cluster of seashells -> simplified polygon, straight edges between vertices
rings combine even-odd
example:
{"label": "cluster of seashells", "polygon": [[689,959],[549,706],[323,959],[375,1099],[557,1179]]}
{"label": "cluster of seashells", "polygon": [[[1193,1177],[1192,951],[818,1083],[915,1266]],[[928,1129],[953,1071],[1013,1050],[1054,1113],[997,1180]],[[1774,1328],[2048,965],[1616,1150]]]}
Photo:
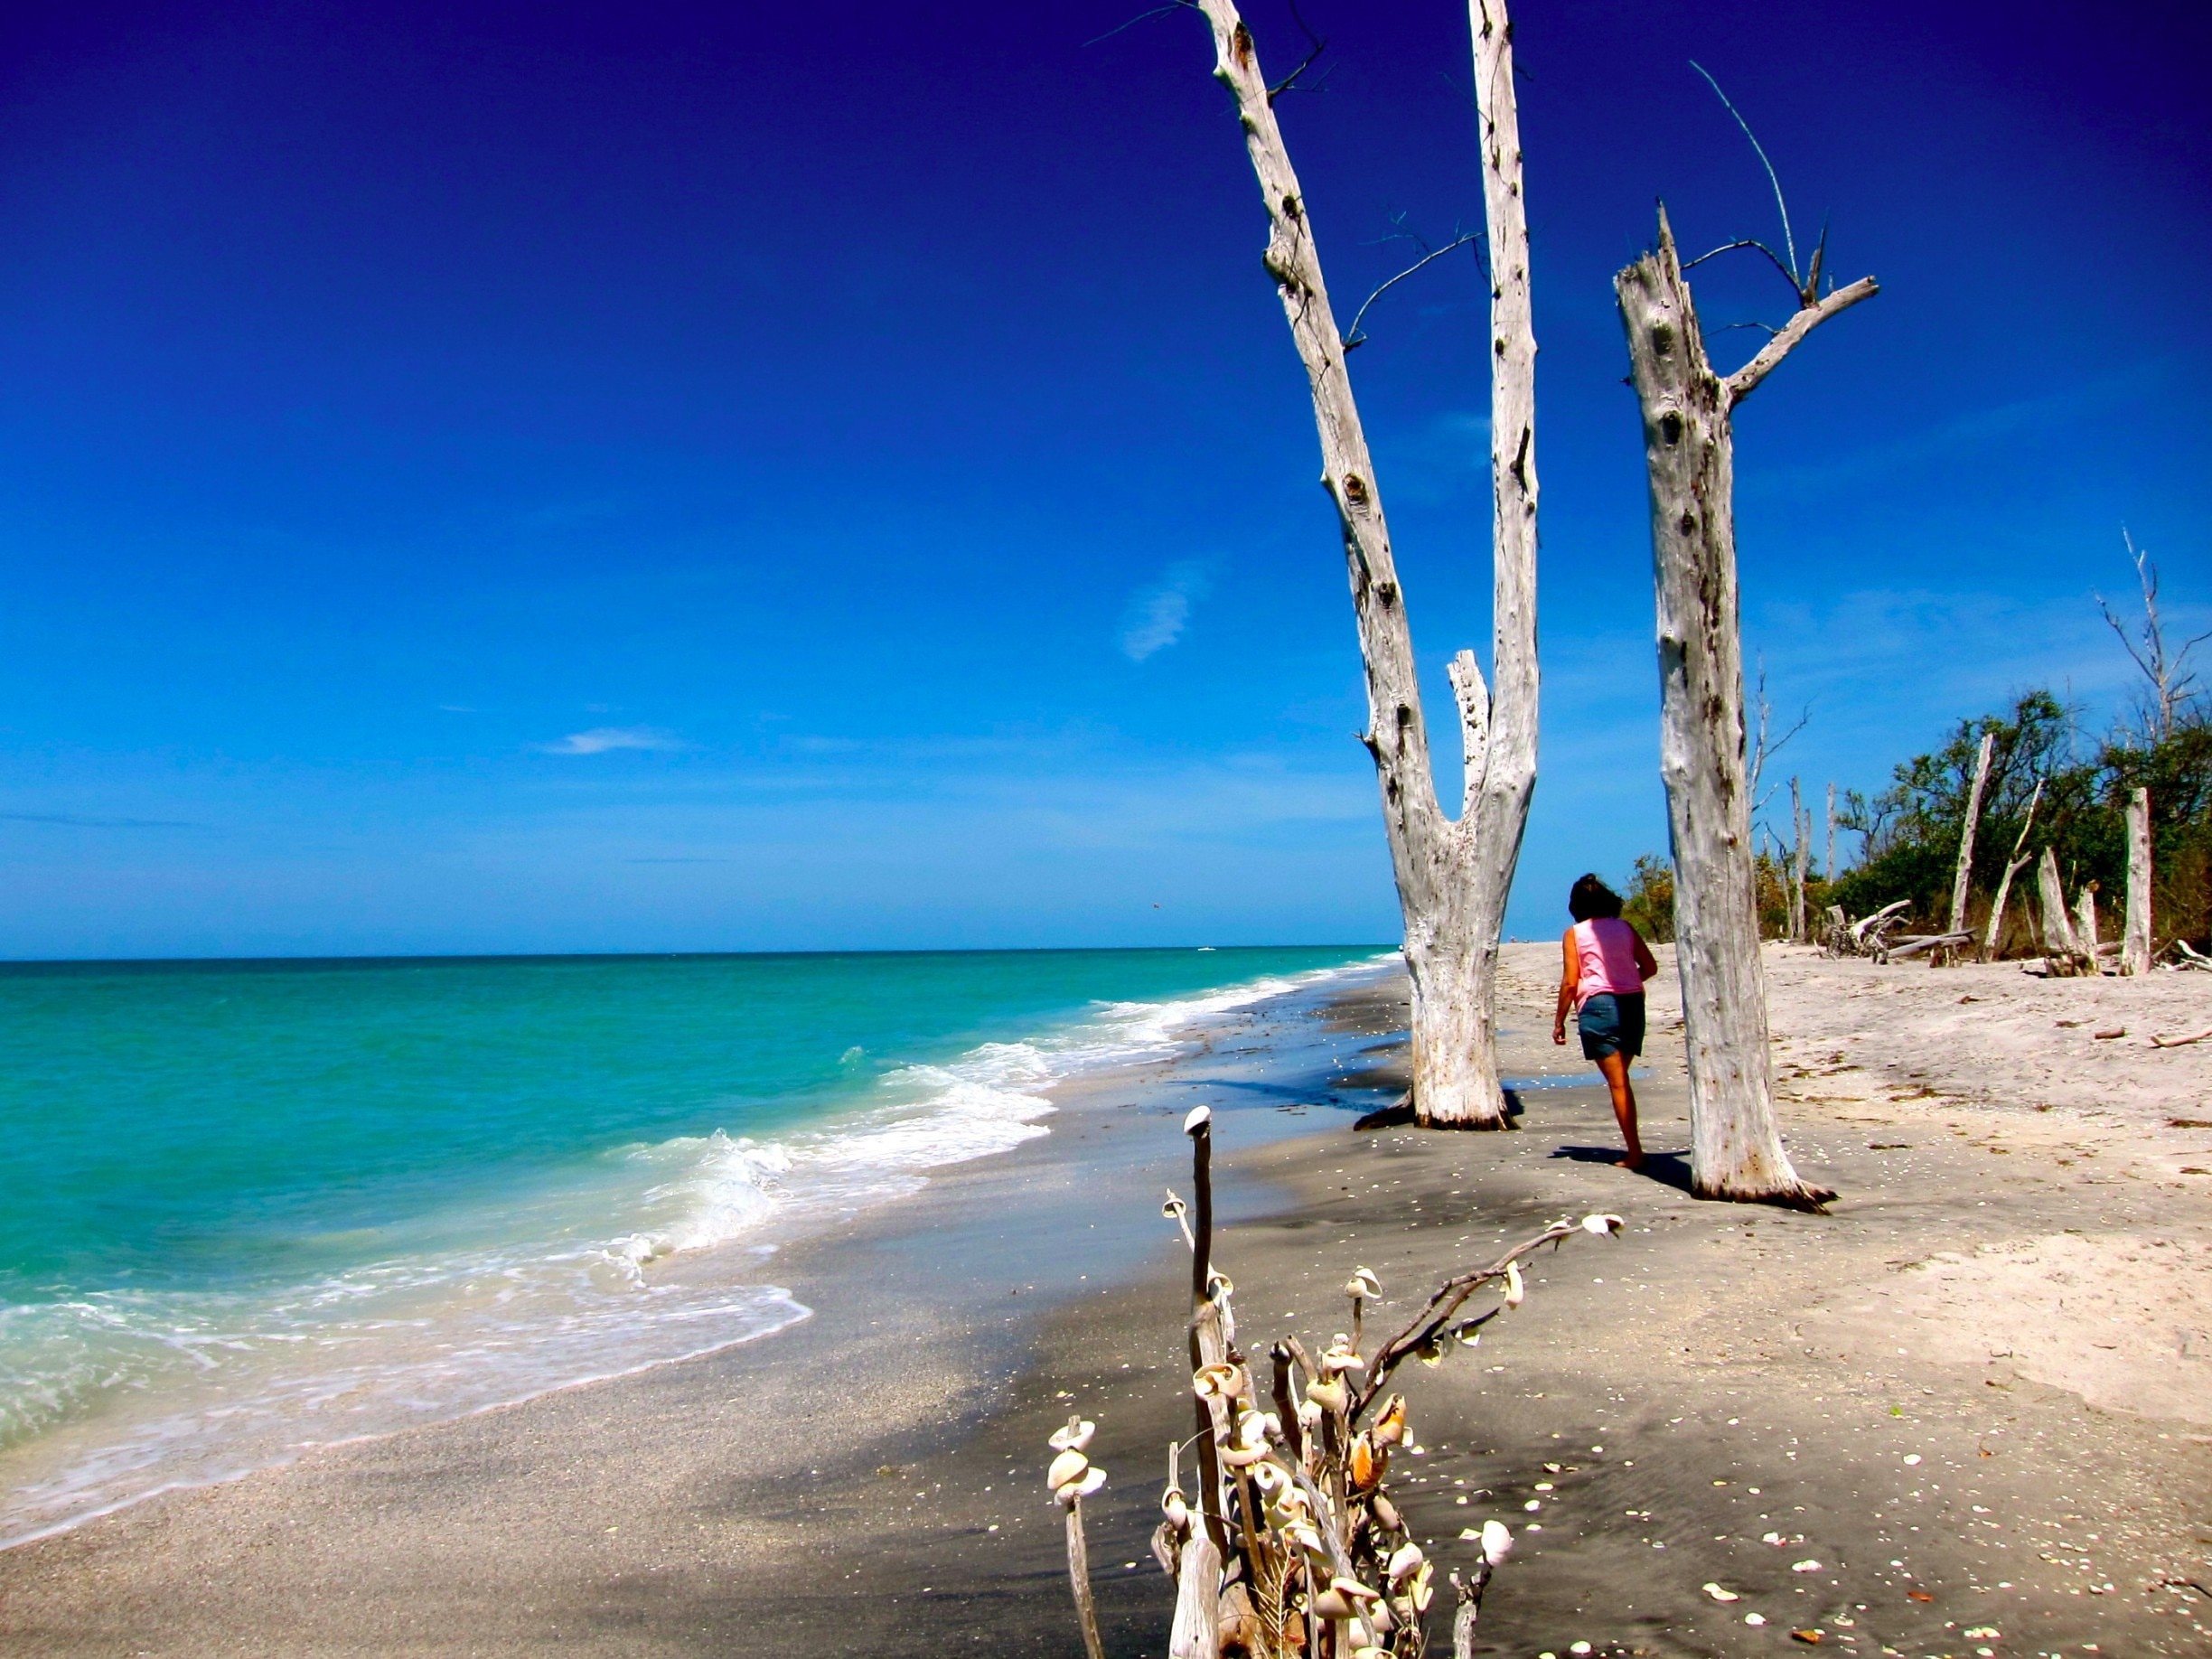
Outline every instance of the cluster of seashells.
{"label": "cluster of seashells", "polygon": [[[1253,1659],[1420,1659],[1427,1646],[1425,1619],[1438,1593],[1437,1570],[1388,1492],[1389,1464],[1399,1448],[1413,1448],[1405,1396],[1382,1389],[1403,1358],[1439,1364],[1450,1345],[1479,1342],[1481,1326],[1526,1298],[1518,1256],[1579,1232],[1603,1236],[1620,1231],[1617,1215],[1559,1223],[1496,1263],[1446,1283],[1403,1331],[1364,1354],[1361,1338],[1366,1308],[1383,1297],[1378,1276],[1363,1266],[1345,1286],[1352,1324],[1313,1357],[1294,1336],[1271,1345],[1266,1388],[1236,1345],[1230,1279],[1210,1269],[1205,1234],[1193,1234],[1186,1207],[1171,1195],[1164,1212],[1184,1227],[1209,1290],[1194,1312],[1192,1392],[1205,1426],[1193,1440],[1172,1447],[1152,1552],[1179,1586],[1172,1659],[1200,1654]],[[1101,1489],[1105,1476],[1084,1456],[1094,1425],[1074,1419],[1050,1440],[1055,1455],[1046,1482],[1080,1532],[1078,1500]],[[1514,1549],[1512,1532],[1495,1518],[1483,1523],[1469,1579],[1451,1574],[1463,1611]],[[1458,1317],[1472,1292],[1487,1285],[1499,1292],[1498,1305],[1470,1319]],[[1192,1114],[1201,1181],[1205,1181],[1203,1117]],[[1185,1489],[1183,1454],[1195,1446],[1198,1478]],[[1071,1536],[1072,1564],[1081,1542]]]}

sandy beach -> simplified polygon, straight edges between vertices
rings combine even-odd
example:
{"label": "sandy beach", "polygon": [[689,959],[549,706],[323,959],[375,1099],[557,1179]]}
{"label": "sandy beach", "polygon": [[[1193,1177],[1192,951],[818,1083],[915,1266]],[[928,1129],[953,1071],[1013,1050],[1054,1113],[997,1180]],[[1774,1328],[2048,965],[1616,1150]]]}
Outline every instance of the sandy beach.
{"label": "sandy beach", "polygon": [[2157,1049],[2149,1038],[2212,1025],[2212,979],[2039,982],[2011,965],[1940,970],[1772,952],[1772,1017],[1793,1158],[1842,1196],[1828,1216],[1695,1203],[1679,1188],[1686,1128],[1671,974],[1656,981],[1644,1100],[1648,1171],[1621,1172],[1604,1098],[1579,1058],[1545,1042],[1555,946],[1509,947],[1504,1016],[1508,1068],[1528,1081],[1516,1134],[1353,1133],[1361,1097],[1388,1085],[1401,1013],[1393,983],[1314,1015],[1364,1036],[1322,1075],[1278,1065],[1262,1015],[1180,1061],[1064,1099],[1050,1138],[960,1169],[778,1264],[814,1318],[763,1343],[309,1457],[220,1487],[174,1493],[0,1556],[0,1649],[11,1654],[1080,1654],[1044,1469],[1045,1435],[1074,1408],[1097,1420],[1110,1488],[1091,1504],[1092,1560],[1111,1652],[1163,1652],[1170,1588],[1146,1553],[1166,1442],[1185,1429],[1180,1245],[1158,1216],[1159,1186],[1183,1181],[1182,1109],[1203,1099],[1221,1111],[1230,1225],[1219,1247],[1249,1339],[1286,1326],[1321,1338],[1343,1323],[1338,1286],[1363,1264],[1399,1299],[1562,1214],[1620,1213],[1620,1240],[1578,1240],[1538,1268],[1528,1301],[1477,1348],[1409,1382],[1422,1456],[1401,1488],[1413,1526],[1449,1564],[1461,1530],[1495,1515],[1528,1531],[1487,1600],[1478,1646],[1498,1654],[1755,1654],[1818,1643],[1857,1653],[2196,1654],[2211,1650],[2212,1202],[2212,1045]]}

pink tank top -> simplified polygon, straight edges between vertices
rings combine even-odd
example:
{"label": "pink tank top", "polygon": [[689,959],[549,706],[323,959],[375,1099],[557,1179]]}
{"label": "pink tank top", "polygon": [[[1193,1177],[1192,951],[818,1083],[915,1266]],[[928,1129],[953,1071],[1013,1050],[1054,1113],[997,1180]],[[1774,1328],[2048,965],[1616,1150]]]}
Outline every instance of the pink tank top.
{"label": "pink tank top", "polygon": [[1645,982],[1636,961],[1634,928],[1617,918],[1598,918],[1576,923],[1573,932],[1579,953],[1579,976],[1576,991],[1578,1008],[1594,995],[1607,992],[1618,994],[1642,993]]}

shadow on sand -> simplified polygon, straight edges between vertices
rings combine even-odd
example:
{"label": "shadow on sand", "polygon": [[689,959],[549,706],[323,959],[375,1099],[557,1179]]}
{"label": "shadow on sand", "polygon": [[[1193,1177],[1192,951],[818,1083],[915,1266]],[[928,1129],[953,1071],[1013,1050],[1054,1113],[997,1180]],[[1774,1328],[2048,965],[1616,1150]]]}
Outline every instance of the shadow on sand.
{"label": "shadow on sand", "polygon": [[[1639,1168],[1627,1172],[1686,1194],[1691,1192],[1691,1173],[1687,1151],[1672,1152],[1646,1152]],[[1592,1164],[1617,1165],[1622,1154],[1617,1147],[1567,1146],[1557,1147],[1550,1157]]]}

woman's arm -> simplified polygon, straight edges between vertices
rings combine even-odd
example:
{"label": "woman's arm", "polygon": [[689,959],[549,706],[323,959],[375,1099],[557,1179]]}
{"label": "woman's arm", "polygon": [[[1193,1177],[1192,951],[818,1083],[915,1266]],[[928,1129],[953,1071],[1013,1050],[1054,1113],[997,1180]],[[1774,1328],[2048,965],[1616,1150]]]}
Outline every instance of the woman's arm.
{"label": "woman's arm", "polygon": [[1660,970],[1657,961],[1638,931],[1630,923],[1634,945],[1634,952],[1640,977],[1646,981],[1657,975]]}
{"label": "woman's arm", "polygon": [[1562,936],[1563,965],[1561,983],[1558,994],[1552,1038],[1555,1044],[1564,1045],[1567,1039],[1565,1027],[1567,1016],[1573,1004],[1579,976],[1579,954],[1574,936],[1574,929],[1570,926]]}

